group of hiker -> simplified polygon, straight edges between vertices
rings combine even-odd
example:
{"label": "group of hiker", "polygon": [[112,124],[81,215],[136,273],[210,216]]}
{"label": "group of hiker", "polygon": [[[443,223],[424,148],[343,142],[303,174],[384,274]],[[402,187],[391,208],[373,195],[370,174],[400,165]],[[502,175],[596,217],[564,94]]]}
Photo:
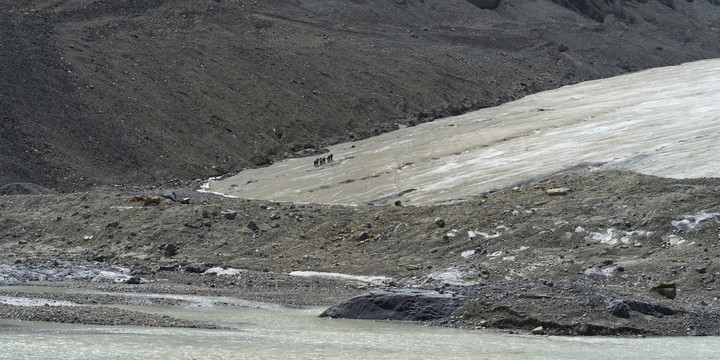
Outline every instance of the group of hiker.
{"label": "group of hiker", "polygon": [[323,165],[327,162],[332,162],[333,160],[333,154],[330,154],[326,157],[316,158],[314,161],[314,166],[317,167]]}

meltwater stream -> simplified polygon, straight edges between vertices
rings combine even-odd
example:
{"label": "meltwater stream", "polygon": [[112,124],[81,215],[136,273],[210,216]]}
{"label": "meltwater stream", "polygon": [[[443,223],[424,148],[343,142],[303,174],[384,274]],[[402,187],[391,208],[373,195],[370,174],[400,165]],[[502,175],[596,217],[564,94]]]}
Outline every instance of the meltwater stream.
{"label": "meltwater stream", "polygon": [[0,321],[0,359],[6,359],[299,359],[587,359],[716,359],[720,354],[720,337],[673,338],[550,337],[506,334],[483,330],[472,331],[421,326],[415,323],[317,318],[323,308],[293,309],[269,305],[246,308],[228,308],[209,306],[177,307],[143,306],[123,306],[123,308],[195,320],[212,321],[234,329],[222,330],[77,325],[34,322]]}

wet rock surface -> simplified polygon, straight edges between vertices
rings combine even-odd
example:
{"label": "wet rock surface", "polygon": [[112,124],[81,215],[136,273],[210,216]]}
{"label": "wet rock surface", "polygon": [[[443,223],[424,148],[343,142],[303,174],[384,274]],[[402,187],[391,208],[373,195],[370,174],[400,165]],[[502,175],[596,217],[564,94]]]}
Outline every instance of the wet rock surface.
{"label": "wet rock surface", "polygon": [[343,301],[323,312],[320,317],[385,320],[420,321],[430,321],[447,318],[466,301],[464,296],[430,290],[412,289],[394,289],[390,290],[375,291],[357,296],[347,300]]}

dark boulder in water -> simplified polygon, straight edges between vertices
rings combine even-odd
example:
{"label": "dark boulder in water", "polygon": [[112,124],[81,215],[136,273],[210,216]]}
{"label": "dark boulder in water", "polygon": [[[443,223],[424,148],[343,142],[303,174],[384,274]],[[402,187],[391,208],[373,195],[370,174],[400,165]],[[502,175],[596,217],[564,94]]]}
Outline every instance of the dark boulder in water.
{"label": "dark boulder in water", "polygon": [[447,293],[443,294],[436,291],[415,289],[396,289],[394,290],[373,291],[343,301],[323,312],[320,317],[360,319],[417,321],[432,321],[449,317],[454,311],[464,304],[467,299],[463,296]]}

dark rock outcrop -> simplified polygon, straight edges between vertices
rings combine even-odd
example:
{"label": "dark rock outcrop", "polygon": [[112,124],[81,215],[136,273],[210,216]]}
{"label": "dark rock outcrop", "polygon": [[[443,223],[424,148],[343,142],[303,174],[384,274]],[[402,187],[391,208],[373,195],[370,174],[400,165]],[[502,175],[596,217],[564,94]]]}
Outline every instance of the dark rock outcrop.
{"label": "dark rock outcrop", "polygon": [[466,0],[470,3],[476,6],[481,9],[487,9],[491,10],[497,8],[499,5],[501,1],[499,0]]}
{"label": "dark rock outcrop", "polygon": [[257,232],[261,229],[260,228],[254,221],[250,221],[247,225],[247,228],[255,232]]}
{"label": "dark rock outcrop", "polygon": [[185,269],[185,272],[192,273],[203,273],[207,270],[207,266],[203,263],[193,263],[188,265],[187,265]]}
{"label": "dark rock outcrop", "polygon": [[169,199],[175,202],[176,200],[177,202],[177,196],[175,192],[171,190],[164,190],[162,193],[162,197]]}
{"label": "dark rock outcrop", "polygon": [[438,320],[449,317],[454,311],[465,303],[465,297],[453,294],[443,294],[436,291],[413,289],[397,289],[384,291],[374,291],[345,300],[323,312],[320,317],[384,320],[429,321]]}
{"label": "dark rock outcrop", "polygon": [[225,210],[221,212],[221,217],[228,220],[234,220],[237,215],[237,211],[233,210]]}

